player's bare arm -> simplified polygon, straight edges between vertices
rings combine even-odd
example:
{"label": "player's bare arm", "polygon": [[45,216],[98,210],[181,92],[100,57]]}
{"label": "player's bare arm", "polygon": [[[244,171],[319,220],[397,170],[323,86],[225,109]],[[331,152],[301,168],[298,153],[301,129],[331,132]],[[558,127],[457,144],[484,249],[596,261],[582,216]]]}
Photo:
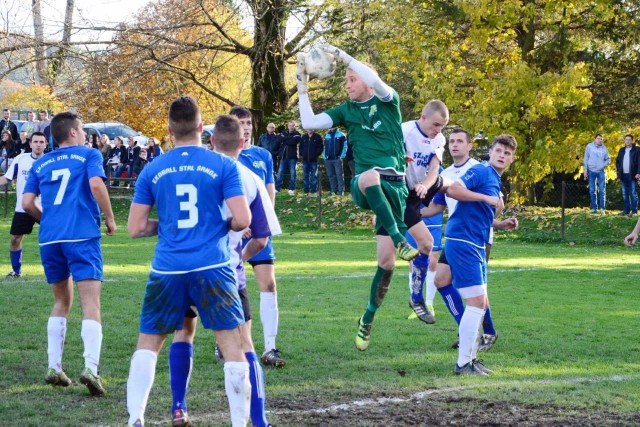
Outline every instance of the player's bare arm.
{"label": "player's bare arm", "polygon": [[107,228],[107,235],[112,235],[117,231],[117,227],[108,192],[104,183],[101,177],[95,176],[90,179],[89,182],[91,191],[105,217],[105,224]]}
{"label": "player's bare arm", "polygon": [[632,246],[637,244],[638,236],[640,232],[640,220],[639,218],[632,232],[625,238],[624,242],[626,246]]}
{"label": "player's bare arm", "polygon": [[503,220],[500,220],[494,219],[492,226],[496,229],[503,230],[513,230],[518,228],[519,224],[517,218],[513,217],[509,218],[507,218]]}
{"label": "player's bare arm", "polygon": [[429,162],[428,172],[424,180],[415,186],[414,190],[419,197],[423,198],[427,195],[428,191],[436,182],[438,175],[438,169],[440,165],[440,160],[434,155]]}
{"label": "player's bare arm", "polygon": [[436,203],[431,202],[428,206],[421,209],[420,213],[423,218],[429,218],[445,211],[446,205],[443,205]]}
{"label": "player's bare arm", "polygon": [[456,181],[448,188],[446,192],[447,196],[451,197],[459,201],[474,202],[484,202],[496,208],[500,207],[501,201],[501,197],[495,197],[477,193],[467,189],[460,181]]}
{"label": "player's bare arm", "polygon": [[22,204],[23,209],[30,215],[38,221],[40,221],[42,216],[42,211],[40,206],[36,203],[37,195],[34,193],[29,193],[25,192],[23,195]]}
{"label": "player's bare arm", "polygon": [[225,200],[229,209],[231,212],[231,219],[229,222],[229,228],[234,231],[241,231],[249,227],[251,220],[251,214],[245,195],[231,197]]}
{"label": "player's bare arm", "polygon": [[254,256],[264,249],[267,246],[268,240],[267,237],[251,239],[243,249],[242,252],[242,260],[246,261]]}
{"label": "player's bare arm", "polygon": [[135,238],[155,236],[158,232],[158,220],[149,218],[152,206],[138,203],[132,203],[130,209],[128,220],[128,230],[130,237]]}

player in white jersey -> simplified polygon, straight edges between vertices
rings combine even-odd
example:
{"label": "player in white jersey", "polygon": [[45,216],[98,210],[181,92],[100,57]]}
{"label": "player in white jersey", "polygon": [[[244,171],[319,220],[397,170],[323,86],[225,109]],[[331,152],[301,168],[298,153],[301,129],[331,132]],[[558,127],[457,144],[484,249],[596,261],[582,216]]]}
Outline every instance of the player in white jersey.
{"label": "player in white jersey", "polygon": [[5,175],[0,178],[0,185],[6,185],[7,183],[15,180],[16,190],[16,205],[10,231],[11,238],[10,243],[10,257],[12,266],[12,270],[6,277],[21,278],[22,254],[22,241],[25,234],[31,234],[34,224],[38,221],[33,217],[25,212],[22,206],[22,201],[25,185],[27,181],[29,173],[34,162],[42,156],[47,145],[45,134],[35,131],[30,142],[31,152],[22,154],[16,157]]}
{"label": "player in white jersey", "polygon": [[[263,372],[256,355],[251,336],[251,313],[246,286],[244,262],[266,247],[269,237],[282,233],[269,194],[261,178],[241,163],[237,162],[245,195],[251,211],[251,223],[249,227],[252,238],[243,246],[243,235],[245,231],[229,231],[229,244],[231,251],[231,266],[235,269],[239,292],[245,318],[245,322],[240,328],[244,353],[249,363],[251,388],[251,424],[256,427],[266,427],[270,424],[266,421]],[[172,416],[174,426],[188,425],[189,419],[186,398],[188,383],[191,373],[196,322],[196,312],[189,311],[185,317],[182,330],[176,332],[170,351],[169,358],[171,385],[173,397]],[[218,121],[211,138],[215,151],[237,159],[245,141]]]}
{"label": "player in white jersey", "polygon": [[[446,190],[447,186],[438,172],[441,164],[446,141],[441,132],[449,119],[449,112],[445,104],[438,100],[432,100],[426,104],[419,119],[403,123],[402,130],[407,159],[406,182],[409,192],[406,202],[404,220],[409,232],[414,239],[421,254],[428,257],[432,250],[434,242],[433,238],[422,218],[420,211],[421,206],[427,206],[437,192]],[[426,323],[433,323],[433,315],[426,306],[422,292],[411,292],[409,300],[409,305],[420,320]],[[414,276],[419,271],[411,260],[410,283],[416,282]]]}
{"label": "player in white jersey", "polygon": [[[449,138],[449,151],[453,159],[454,163],[444,170],[440,175],[453,182],[458,180],[472,167],[480,163],[469,156],[473,146],[470,135],[465,129],[455,128]],[[436,273],[434,281],[435,285],[442,297],[447,308],[456,322],[460,323],[464,310],[464,305],[462,299],[457,290],[453,287],[451,270],[447,261],[444,249],[440,255],[436,269]],[[430,205],[422,211],[423,216],[429,217],[443,211],[447,208],[449,217],[453,214],[456,208],[458,201],[443,194],[437,194]],[[491,311],[488,304],[483,321],[484,332],[481,342],[480,350],[485,351],[489,350],[497,338],[497,334],[493,326]],[[509,229],[517,226],[517,221],[514,217],[499,221],[494,221],[494,227],[502,229]],[[452,347],[457,348],[458,342],[457,340]]]}

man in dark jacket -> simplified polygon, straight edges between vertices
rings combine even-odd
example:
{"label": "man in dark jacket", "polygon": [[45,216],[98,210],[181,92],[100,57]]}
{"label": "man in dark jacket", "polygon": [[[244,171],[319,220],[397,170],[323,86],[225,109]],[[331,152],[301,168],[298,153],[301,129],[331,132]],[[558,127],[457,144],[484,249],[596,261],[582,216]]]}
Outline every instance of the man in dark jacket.
{"label": "man in dark jacket", "polygon": [[258,145],[263,148],[270,152],[273,162],[274,170],[278,170],[278,153],[280,149],[280,145],[281,135],[275,133],[276,128],[274,123],[269,123],[267,126],[267,132],[263,134],[259,137]]}
{"label": "man in dark jacket", "polygon": [[0,133],[6,131],[10,132],[13,141],[19,141],[19,133],[17,127],[15,123],[11,121],[10,116],[11,118],[11,111],[5,107],[3,110],[3,117],[0,121]]}
{"label": "man in dark jacket", "polygon": [[331,192],[336,195],[342,196],[344,192],[344,183],[343,160],[346,155],[347,149],[346,136],[337,128],[332,128],[326,135],[324,141],[324,156],[326,169],[329,179]]}
{"label": "man in dark jacket", "polygon": [[306,134],[301,137],[300,150],[300,156],[302,157],[303,173],[303,187],[304,193],[316,193],[318,189],[317,171],[318,167],[318,158],[323,151],[323,141],[321,136],[312,130],[308,130]]}
{"label": "man in dark jacket", "polygon": [[616,160],[616,168],[618,177],[621,181],[622,185],[623,209],[622,215],[626,215],[630,213],[637,214],[638,209],[637,180],[640,179],[640,166],[638,162],[640,161],[640,148],[633,143],[633,136],[629,134],[625,136],[625,146],[619,150]]}
{"label": "man in dark jacket", "polygon": [[288,129],[281,134],[281,149],[282,153],[280,163],[278,174],[275,185],[276,187],[276,191],[280,191],[283,183],[285,174],[290,174],[289,187],[289,194],[293,195],[294,193],[296,177],[296,168],[298,157],[298,146],[301,140],[301,134],[296,130],[297,126],[297,122],[293,120],[288,122]]}

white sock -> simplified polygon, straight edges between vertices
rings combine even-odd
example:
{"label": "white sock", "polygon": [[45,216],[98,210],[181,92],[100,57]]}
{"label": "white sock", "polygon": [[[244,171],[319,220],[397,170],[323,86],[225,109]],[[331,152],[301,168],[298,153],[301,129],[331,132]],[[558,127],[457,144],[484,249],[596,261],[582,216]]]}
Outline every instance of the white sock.
{"label": "white sock", "polygon": [[250,417],[251,386],[249,376],[249,364],[246,362],[225,362],[224,366],[225,382],[225,388],[229,403],[230,411],[231,415],[232,427],[245,427]]}
{"label": "white sock", "polygon": [[129,414],[129,425],[133,425],[138,419],[144,424],[144,415],[150,391],[154,381],[157,356],[153,351],[144,349],[135,351],[132,357],[127,385],[127,406]]}
{"label": "white sock", "polygon": [[101,324],[94,320],[86,319],[82,321],[81,335],[84,345],[84,352],[83,356],[85,359],[85,367],[89,368],[95,376],[98,374],[98,369],[100,357],[102,341],[103,337]]}
{"label": "white sock", "polygon": [[484,310],[479,308],[467,305],[463,314],[459,327],[459,336],[460,340],[459,345],[458,366],[461,367],[473,360],[473,355],[475,354],[474,347],[477,347],[477,340],[479,332],[479,328],[484,314]]}
{"label": "white sock", "polygon": [[426,276],[426,304],[433,304],[434,299],[437,292],[437,289],[434,282],[436,272],[428,270]]}
{"label": "white sock", "polygon": [[47,329],[48,345],[47,349],[48,357],[48,367],[58,371],[62,371],[62,366],[61,364],[65,338],[66,334],[66,325],[67,319],[63,317],[49,317],[47,325]]}
{"label": "white sock", "polygon": [[260,316],[263,328],[264,341],[265,345],[264,350],[266,352],[276,348],[276,338],[278,330],[279,315],[277,301],[277,294],[274,292],[260,292]]}

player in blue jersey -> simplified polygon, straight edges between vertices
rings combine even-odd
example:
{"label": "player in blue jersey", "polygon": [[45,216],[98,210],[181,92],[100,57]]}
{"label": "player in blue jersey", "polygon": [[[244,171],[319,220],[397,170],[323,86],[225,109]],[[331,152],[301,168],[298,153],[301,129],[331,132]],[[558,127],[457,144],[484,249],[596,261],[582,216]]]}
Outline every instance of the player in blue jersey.
{"label": "player in blue jersey", "polygon": [[[260,292],[260,318],[263,328],[264,349],[261,359],[262,363],[267,366],[282,367],[287,363],[276,346],[276,341],[279,325],[279,316],[275,270],[275,263],[276,257],[270,237],[266,247],[248,261],[253,269]],[[240,121],[243,131],[244,147],[239,156],[238,161],[244,165],[261,178],[264,182],[273,204],[275,207],[275,187],[273,173],[273,161],[269,151],[261,147],[256,146],[251,143],[253,129],[251,112],[247,108],[236,106],[231,109],[230,114],[236,116]],[[250,235],[246,234],[244,244],[248,242]]]}
{"label": "player in blue jersey", "polygon": [[[243,232],[230,231],[229,236],[231,252],[231,264],[235,269],[239,292],[244,312],[245,324],[240,326],[243,342],[243,350],[249,363],[251,388],[251,419],[253,427],[267,427],[269,424],[266,418],[265,407],[265,397],[263,373],[256,355],[251,336],[251,314],[243,260],[249,259],[265,247],[268,239],[271,235],[280,234],[280,227],[272,203],[262,180],[246,166],[237,163],[246,196],[251,210],[251,220],[250,229],[252,237],[243,249],[242,242]],[[169,355],[170,376],[173,400],[172,409],[173,426],[189,425],[186,397],[188,384],[191,373],[193,353],[193,343],[196,326],[196,314],[191,309],[185,318],[182,331],[176,331]],[[239,120],[233,116],[222,116],[217,120],[212,136],[212,142],[216,151],[236,159],[244,143],[241,133]]]}
{"label": "player in blue jersey", "polygon": [[22,154],[16,157],[4,176],[0,177],[0,185],[5,185],[10,182],[15,182],[16,196],[16,205],[10,231],[11,238],[10,243],[10,257],[12,266],[12,270],[6,277],[21,278],[22,256],[22,241],[25,234],[30,234],[36,222],[35,218],[25,212],[22,206],[22,198],[27,179],[33,163],[39,159],[43,154],[47,144],[45,135],[40,132],[34,132],[29,143],[32,152]]}
{"label": "player in blue jersey", "polygon": [[[198,105],[192,97],[179,97],[169,107],[169,132],[175,140],[175,148],[145,167],[138,177],[128,223],[129,234],[134,238],[159,235],[140,315],[140,331],[137,348],[132,357],[127,388],[127,406],[129,413],[129,425],[144,425],[144,412],[153,381],[157,356],[168,334],[182,328],[185,313],[194,304],[205,329],[213,329],[217,340],[227,358],[224,368],[226,393],[228,398],[233,426],[245,425],[249,415],[249,365],[243,353],[239,326],[245,322],[233,270],[230,265],[229,230],[240,231],[249,225],[251,216],[236,164],[233,159],[205,149],[201,145],[202,122]],[[158,219],[149,219],[153,206],[157,209]],[[225,202],[231,214],[229,220],[225,210]]]}
{"label": "player in blue jersey", "polygon": [[472,167],[457,181],[448,188],[447,195],[459,201],[447,223],[445,233],[446,238],[445,249],[453,278],[453,285],[467,303],[459,325],[459,354],[454,373],[485,376],[492,372],[476,359],[479,328],[487,306],[487,269],[485,251],[485,244],[489,239],[490,230],[496,216],[504,206],[501,197],[501,176],[514,160],[517,143],[511,135],[500,135],[495,138],[490,148],[490,161]]}
{"label": "player in blue jersey", "polygon": [[[49,365],[45,381],[54,386],[69,386],[71,382],[62,369],[62,355],[66,332],[66,325],[73,298],[73,278],[76,282],[80,295],[83,317],[81,334],[84,345],[85,367],[80,377],[80,382],[86,385],[92,395],[101,397],[105,392],[98,375],[102,338],[100,303],[101,284],[103,276],[103,262],[100,244],[100,210],[104,215],[108,235],[112,235],[117,230],[106,186],[102,158],[98,150],[84,147],[85,136],[80,119],[70,111],[55,115],[51,122],[51,133],[59,145],[59,149],[46,154],[33,164],[23,195],[23,209],[40,222],[39,237],[41,257],[47,282],[52,285],[54,304],[47,326]],[[40,206],[36,201],[40,194]]]}

